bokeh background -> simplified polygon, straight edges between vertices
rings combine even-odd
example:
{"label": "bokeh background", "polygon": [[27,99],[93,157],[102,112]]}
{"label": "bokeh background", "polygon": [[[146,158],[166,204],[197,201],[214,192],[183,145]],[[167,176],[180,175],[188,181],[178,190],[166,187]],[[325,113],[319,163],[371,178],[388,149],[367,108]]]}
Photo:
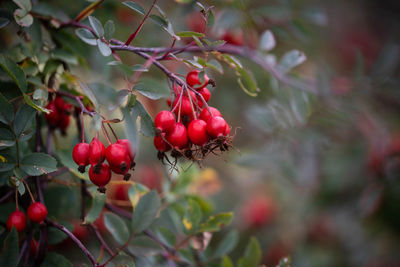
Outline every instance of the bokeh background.
{"label": "bokeh background", "polygon": [[[250,236],[256,236],[262,246],[263,264],[274,267],[282,257],[290,256],[294,266],[364,266],[369,267],[400,266],[400,112],[399,69],[400,51],[399,40],[400,2],[393,0],[335,0],[250,0],[204,1],[205,5],[214,5],[215,26],[205,29],[201,21],[198,7],[190,1],[161,1],[157,4],[164,9],[176,30],[204,31],[212,39],[223,39],[232,44],[257,48],[260,35],[266,30],[272,30],[276,40],[276,47],[269,53],[278,60],[288,50],[297,49],[305,53],[308,59],[290,73],[314,82],[318,89],[318,96],[279,83],[269,74],[244,58],[240,58],[244,66],[253,72],[261,91],[256,98],[248,96],[237,83],[234,71],[224,65],[224,74],[213,71],[207,72],[216,82],[210,104],[220,110],[235,132],[234,150],[220,157],[212,157],[204,162],[203,167],[183,166],[186,171],[176,175],[185,176],[190,185],[187,190],[205,197],[216,211],[235,211],[235,220],[228,230],[238,229],[238,244],[231,254],[234,259],[240,256]],[[88,59],[80,62],[71,72],[87,82],[103,82],[119,90],[125,88],[124,77],[107,63],[110,59],[103,58],[95,48],[82,44],[71,49]],[[162,192],[165,178],[170,170],[158,161],[150,138],[139,136],[138,166],[133,179]],[[116,24],[115,38],[125,40],[140,22],[142,17],[115,0],[106,0],[94,14],[104,22],[111,18]],[[79,232],[79,211],[69,204],[78,200],[78,189],[53,186],[46,193],[63,195],[59,203],[50,203],[49,213],[63,215]],[[147,22],[133,44],[137,46],[169,46],[172,41],[168,34],[152,23]],[[85,1],[39,1],[64,12],[59,18],[73,17],[89,3]],[[108,190],[108,201],[123,207],[130,205],[125,187],[116,185]],[[152,117],[167,106],[165,100],[153,101],[139,97]],[[0,47],[5,48],[13,43],[14,35],[0,29]],[[122,51],[119,56],[128,65],[141,64],[144,60]],[[189,70],[185,65],[172,61],[165,63],[171,71],[184,74]],[[163,74],[154,67],[142,76],[165,81]],[[76,258],[77,262],[84,260],[80,253],[74,253],[74,247],[66,248],[53,248]],[[70,128],[68,137],[62,137],[57,145],[63,148],[63,138],[72,139],[76,130]],[[220,239],[218,233],[211,242],[211,246]],[[137,1],[147,8],[150,1]],[[123,128],[117,129],[118,133],[124,135]],[[121,117],[120,113],[107,115]],[[85,242],[90,243],[90,238],[86,236]]]}

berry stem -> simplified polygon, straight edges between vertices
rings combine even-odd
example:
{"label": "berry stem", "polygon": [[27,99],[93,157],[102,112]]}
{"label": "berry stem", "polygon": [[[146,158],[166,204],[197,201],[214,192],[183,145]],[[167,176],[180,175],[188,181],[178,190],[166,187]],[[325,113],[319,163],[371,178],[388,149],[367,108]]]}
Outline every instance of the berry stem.
{"label": "berry stem", "polygon": [[16,186],[15,188],[15,196],[16,206],[16,210],[19,210],[18,199],[18,190]]}
{"label": "berry stem", "polygon": [[196,114],[195,109],[191,95],[189,91],[189,90],[185,84],[183,88],[186,90],[186,91],[188,95],[189,99],[189,101],[191,105],[192,112],[195,120],[197,119],[197,115]]}
{"label": "berry stem", "polygon": [[83,111],[82,108],[79,116],[79,117],[81,125],[81,142],[84,143],[85,143],[85,133],[84,122],[83,115]]}
{"label": "berry stem", "polygon": [[27,189],[29,194],[33,204],[35,202],[35,200],[29,186],[27,182],[22,179],[22,180],[25,185]]}
{"label": "berry stem", "polygon": [[108,133],[105,128],[104,125],[104,123],[102,123],[101,127],[104,135],[109,145],[113,144],[112,143],[109,137]]}

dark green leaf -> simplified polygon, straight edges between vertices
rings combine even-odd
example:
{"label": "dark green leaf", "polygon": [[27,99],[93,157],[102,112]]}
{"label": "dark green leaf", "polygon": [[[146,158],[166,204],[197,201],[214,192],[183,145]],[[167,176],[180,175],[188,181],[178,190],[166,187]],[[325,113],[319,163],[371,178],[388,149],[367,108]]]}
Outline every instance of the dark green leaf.
{"label": "dark green leaf", "polygon": [[199,224],[202,218],[202,212],[200,207],[198,203],[192,199],[189,199],[189,206],[183,219],[183,223],[188,233],[195,233],[199,227]]}
{"label": "dark green leaf", "polygon": [[51,111],[45,108],[38,105],[34,102],[32,101],[28,95],[24,94],[23,95],[24,99],[27,104],[37,110],[48,114],[48,113],[52,112]]}
{"label": "dark green leaf", "polygon": [[105,203],[106,199],[106,195],[97,191],[93,194],[92,203],[92,205],[90,209],[85,218],[84,223],[87,224],[93,223],[100,215]]}
{"label": "dark green leaf", "polygon": [[0,256],[0,266],[17,266],[18,257],[19,253],[18,240],[18,235],[16,229],[13,227],[10,233],[8,233],[3,245],[2,252]]}
{"label": "dark green leaf", "polygon": [[223,74],[224,70],[223,72],[223,68],[222,65],[218,62],[220,61],[215,60],[211,60],[206,63],[206,66],[222,74]]}
{"label": "dark green leaf", "polygon": [[162,27],[167,28],[168,26],[168,22],[163,18],[157,15],[152,14],[152,15],[149,16],[152,20],[154,22],[158,25]]}
{"label": "dark green leaf", "polygon": [[92,89],[91,89],[85,84],[80,81],[78,81],[79,84],[82,89],[86,95],[94,105],[96,108],[97,110],[98,108],[98,102],[96,97]]}
{"label": "dark green leaf", "polygon": [[157,230],[157,235],[161,241],[170,247],[174,247],[175,245],[176,239],[174,233],[173,233],[168,229],[163,227],[159,227]]}
{"label": "dark green leaf", "polygon": [[12,146],[15,144],[15,137],[12,132],[8,129],[4,128],[0,128],[0,148],[2,148]]}
{"label": "dark green leaf", "polygon": [[138,130],[136,126],[136,122],[132,117],[128,108],[121,108],[121,111],[124,117],[124,129],[125,135],[131,143],[132,145],[137,144],[138,136],[137,138],[138,132]]}
{"label": "dark green leaf", "polygon": [[60,60],[69,64],[76,65],[78,64],[78,61],[75,55],[65,50],[58,49],[51,51],[51,55],[50,55],[52,59],[56,59]]}
{"label": "dark green leaf", "polygon": [[13,121],[14,117],[14,111],[13,113],[14,108],[13,107],[1,93],[0,94],[0,121],[6,124],[7,124]]}
{"label": "dark green leaf", "polygon": [[28,174],[34,176],[36,176],[52,172],[57,170],[57,163],[56,159],[51,156],[47,154],[41,153],[32,153],[23,157],[20,164],[20,168]]}
{"label": "dark green leaf", "polygon": [[14,3],[19,7],[24,10],[28,12],[31,11],[32,7],[31,0],[13,0]]}
{"label": "dark green leaf", "polygon": [[236,69],[236,73],[238,76],[238,82],[244,92],[245,92],[249,95],[255,97],[260,90],[253,76],[248,72],[244,69],[239,67],[237,68]]}
{"label": "dark green leaf", "polygon": [[145,14],[145,10],[137,3],[132,1],[127,1],[123,2],[123,4],[134,10],[140,14],[143,15]]}
{"label": "dark green leaf", "polygon": [[139,92],[143,95],[151,99],[156,100],[161,98],[168,97],[170,94],[170,90],[166,84],[161,82],[160,81],[148,78],[143,78],[139,83],[135,85],[134,90]]}
{"label": "dark green leaf", "polygon": [[134,211],[131,225],[132,229],[135,233],[139,233],[148,228],[153,221],[160,207],[160,200],[156,191],[153,190],[141,197]]}
{"label": "dark green leaf", "polygon": [[261,251],[260,246],[256,238],[252,237],[245,250],[244,256],[239,260],[238,265],[240,267],[253,267],[258,266],[261,259]]}
{"label": "dark green leaf", "polygon": [[97,39],[97,45],[102,55],[106,57],[111,55],[112,52],[109,46],[105,43],[99,39]]}
{"label": "dark green leaf", "polygon": [[17,85],[21,91],[21,92],[25,93],[27,90],[27,84],[24,71],[16,64],[13,61],[2,55],[0,55],[0,65],[3,69],[12,79]]}
{"label": "dark green leaf", "polygon": [[115,31],[115,26],[113,21],[112,20],[108,20],[105,24],[104,29],[105,33],[104,35],[107,40],[111,39],[112,38]]}
{"label": "dark green leaf", "polygon": [[223,227],[229,225],[233,218],[233,214],[232,212],[229,212],[225,213],[221,213],[214,216],[209,217],[209,218],[206,222],[202,224],[201,229],[202,232],[211,232],[218,231]]}
{"label": "dark green leaf", "polygon": [[112,213],[108,212],[107,212],[105,213],[104,214],[104,222],[106,227],[116,241],[121,245],[127,242],[130,234],[128,228],[123,220],[118,216]]}
{"label": "dark green leaf", "polygon": [[84,42],[88,44],[93,46],[97,45],[97,39],[88,29],[82,28],[80,28],[75,30],[76,35]]}
{"label": "dark green leaf", "polygon": [[100,38],[104,36],[104,30],[102,25],[100,21],[96,18],[92,16],[88,16],[89,20],[91,26],[96,34],[98,38]]}
{"label": "dark green leaf", "polygon": [[143,135],[150,137],[153,137],[155,133],[155,129],[154,124],[152,119],[146,110],[143,106],[139,101],[136,101],[133,107],[132,108],[132,117],[135,121],[139,116],[140,120],[140,126],[139,128]]}
{"label": "dark green leaf", "polygon": [[47,252],[45,258],[43,262],[40,266],[45,267],[72,267],[73,265],[69,260],[62,255],[54,252]]}
{"label": "dark green leaf", "polygon": [[15,136],[16,135],[18,137],[25,131],[31,127],[34,118],[36,114],[36,110],[31,107],[27,105],[22,105],[18,110],[15,116],[14,125],[13,124]]}
{"label": "dark green leaf", "polygon": [[222,239],[215,250],[213,256],[216,258],[218,258],[225,254],[227,254],[233,250],[237,244],[239,239],[239,235],[237,231],[235,230],[233,230]]}
{"label": "dark green leaf", "polygon": [[130,241],[130,245],[128,246],[128,250],[133,254],[137,256],[150,256],[155,255],[163,251],[159,244],[152,239],[146,236],[137,236],[139,237],[135,237]]}

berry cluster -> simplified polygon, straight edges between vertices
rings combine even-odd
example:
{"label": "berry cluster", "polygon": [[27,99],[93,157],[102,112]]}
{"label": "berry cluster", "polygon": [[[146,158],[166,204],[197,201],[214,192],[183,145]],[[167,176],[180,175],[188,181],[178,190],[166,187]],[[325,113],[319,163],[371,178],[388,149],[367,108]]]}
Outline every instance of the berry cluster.
{"label": "berry cluster", "polygon": [[70,123],[70,117],[72,106],[71,104],[65,102],[63,98],[61,96],[57,95],[54,99],[55,100],[50,101],[46,107],[46,109],[50,110],[50,113],[46,114],[45,113],[45,118],[48,124],[51,128],[55,129],[59,128],[62,134],[66,134],[66,130]]}
{"label": "berry cluster", "polygon": [[[105,185],[107,185],[111,179],[111,171],[117,174],[124,175],[124,180],[128,180],[130,177],[129,170],[134,168],[135,164],[134,160],[136,152],[132,147],[130,141],[126,139],[120,139],[106,148],[102,142],[95,136],[90,143],[90,144],[83,142],[77,144],[73,149],[72,156],[75,163],[79,165],[78,169],[81,173],[85,173],[85,167],[91,165],[89,169],[89,177],[93,184],[99,187],[98,190],[101,192],[105,192]],[[108,164],[103,162],[107,160]]]}
{"label": "berry cluster", "polygon": [[[222,152],[228,150],[231,145],[232,138],[230,135],[230,128],[228,124],[224,119],[218,109],[208,106],[207,102],[211,99],[211,94],[206,86],[213,83],[205,74],[203,75],[198,71],[190,71],[186,77],[186,84],[181,87],[177,86],[174,87],[174,100],[167,98],[167,103],[170,107],[171,111],[164,110],[159,112],[155,117],[154,122],[156,129],[156,135],[154,138],[154,145],[158,151],[158,158],[161,160],[165,159],[170,162],[165,153],[172,149],[171,156],[176,159],[182,156],[190,160],[197,162],[203,159],[210,153],[214,153],[218,150]],[[203,82],[199,79],[202,76]]]}
{"label": "berry cluster", "polygon": [[[20,232],[24,231],[27,225],[27,220],[25,214],[17,208],[17,210],[16,210],[10,214],[7,220],[6,225],[8,230],[11,230],[13,226],[14,227],[15,227],[18,232]],[[28,211],[27,213],[29,220],[36,223],[40,223],[44,221],[47,216],[47,209],[45,205],[39,202],[34,202],[28,207]]]}

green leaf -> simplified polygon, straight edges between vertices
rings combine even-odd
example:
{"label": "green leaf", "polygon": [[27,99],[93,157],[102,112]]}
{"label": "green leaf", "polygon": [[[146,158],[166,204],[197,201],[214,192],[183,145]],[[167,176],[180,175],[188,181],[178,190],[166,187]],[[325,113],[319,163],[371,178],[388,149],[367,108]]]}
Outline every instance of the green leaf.
{"label": "green leaf", "polygon": [[218,258],[225,254],[227,254],[231,252],[236,246],[238,242],[239,238],[239,235],[237,231],[235,230],[233,230],[223,238],[215,249],[214,252],[213,257]]}
{"label": "green leaf", "polygon": [[139,236],[132,238],[132,239],[129,243],[128,250],[133,254],[136,256],[147,256],[147,257],[161,253],[163,250],[158,243],[149,237],[145,236]]}
{"label": "green leaf", "polygon": [[221,228],[230,224],[233,218],[233,214],[232,212],[229,212],[225,213],[221,213],[214,216],[209,217],[209,218],[206,222],[202,224],[201,229],[202,232],[212,232],[219,231]]}
{"label": "green leaf", "polygon": [[0,94],[0,121],[6,124],[8,124],[12,122],[14,118],[14,111],[13,113],[14,108],[13,107],[1,93]]}
{"label": "green leaf", "polygon": [[90,100],[94,105],[97,110],[98,108],[98,102],[96,97],[92,89],[91,89],[85,84],[80,81],[78,81],[79,84],[81,88],[85,94]]}
{"label": "green leaf", "polygon": [[173,233],[168,229],[163,227],[159,227],[158,229],[157,227],[157,231],[156,233],[160,240],[168,246],[170,247],[174,247],[176,242],[175,234]]}
{"label": "green leaf", "polygon": [[224,255],[221,260],[220,267],[234,267],[232,260],[226,255]]}
{"label": "green leaf", "polygon": [[88,29],[82,28],[80,28],[75,30],[76,35],[84,42],[88,44],[93,46],[97,45],[97,39]]}
{"label": "green leaf", "polygon": [[153,22],[160,26],[164,28],[167,28],[168,26],[168,22],[163,18],[157,15],[152,14],[152,15],[149,16]]}
{"label": "green leaf", "polygon": [[132,9],[142,15],[146,14],[145,13],[145,11],[138,3],[131,1],[127,1],[123,2],[124,5]]}
{"label": "green leaf", "polygon": [[92,203],[92,205],[90,209],[85,218],[84,223],[86,224],[90,224],[94,222],[100,215],[105,203],[106,199],[106,195],[97,191],[93,194]]}
{"label": "green leaf", "polygon": [[223,68],[219,61],[213,59],[213,60],[208,61],[206,64],[207,67],[212,69],[222,74],[224,73]]}
{"label": "green leaf", "polygon": [[18,240],[18,235],[16,230],[14,226],[9,234],[8,232],[8,234],[3,245],[2,252],[0,256],[0,266],[17,266],[18,257],[19,253]]}
{"label": "green leaf", "polygon": [[0,128],[0,148],[9,147],[14,145],[15,143],[15,137],[13,133],[8,129],[4,128]]}
{"label": "green leaf", "polygon": [[108,40],[112,38],[115,31],[115,26],[113,21],[112,20],[108,20],[105,24],[104,28],[105,32],[104,37]]}
{"label": "green leaf", "polygon": [[47,252],[45,258],[43,262],[40,266],[43,267],[72,267],[73,265],[69,260],[62,255],[54,252]]}
{"label": "green leaf", "polygon": [[18,137],[25,131],[31,127],[34,118],[36,114],[36,110],[31,107],[27,105],[22,105],[18,110],[15,116],[15,119],[13,125],[15,135]]}
{"label": "green leaf", "polygon": [[238,267],[253,267],[258,266],[261,259],[261,251],[260,246],[256,238],[252,237],[245,250],[244,256],[240,259],[238,263]]}
{"label": "green leaf", "polygon": [[23,94],[24,99],[27,104],[37,110],[45,113],[49,114],[51,111],[45,108],[40,106],[33,102],[29,96],[25,94]]}
{"label": "green leaf", "polygon": [[27,84],[24,71],[16,64],[13,61],[2,55],[0,55],[0,65],[3,69],[12,79],[17,85],[23,94],[27,91]]}
{"label": "green leaf", "polygon": [[33,96],[32,96],[34,100],[38,100],[47,101],[48,97],[48,91],[46,90],[40,89],[36,89],[34,92]]}
{"label": "green leaf", "polygon": [[270,30],[266,30],[261,36],[259,43],[259,49],[265,51],[269,51],[273,49],[276,45],[276,41],[273,34]]}
{"label": "green leaf", "polygon": [[168,97],[170,94],[170,90],[166,84],[161,82],[160,81],[148,78],[143,78],[139,83],[135,85],[136,86],[132,89],[151,99],[156,100],[161,98]]}
{"label": "green leaf", "polygon": [[97,45],[102,55],[106,57],[111,55],[112,52],[109,46],[105,43],[99,39],[97,39]]}
{"label": "green leaf", "polygon": [[8,19],[1,17],[0,18],[0,29],[8,25],[10,21]]}
{"label": "green leaf", "polygon": [[153,190],[148,193],[142,196],[139,201],[134,211],[131,225],[132,229],[135,233],[139,233],[148,228],[153,221],[160,207],[160,200],[156,191]]}
{"label": "green leaf", "polygon": [[26,191],[24,183],[20,182],[17,187],[18,192],[21,196],[25,194],[25,190]]}
{"label": "green leaf", "polygon": [[100,21],[96,18],[92,16],[88,16],[89,20],[91,26],[96,34],[98,38],[100,38],[104,36],[104,30],[102,25]]}
{"label": "green leaf", "polygon": [[205,36],[203,33],[196,32],[190,31],[182,31],[175,34],[180,37],[192,37],[194,36],[202,38]]}
{"label": "green leaf", "polygon": [[244,69],[239,67],[236,69],[236,73],[238,76],[238,83],[244,92],[251,96],[255,97],[260,90],[253,76],[248,72]]}
{"label": "green leaf", "polygon": [[136,124],[136,120],[133,119],[131,115],[130,110],[127,108],[121,108],[121,111],[124,118],[124,129],[125,135],[132,145],[137,144],[138,136],[138,130]]}
{"label": "green leaf", "polygon": [[153,137],[155,133],[155,129],[154,124],[152,119],[146,110],[143,106],[139,101],[136,101],[133,107],[132,108],[132,118],[134,118],[137,122],[137,118],[140,118],[140,125],[139,129],[142,134],[149,137]]}
{"label": "green leaf", "polygon": [[194,233],[198,230],[200,221],[201,221],[202,217],[202,212],[200,207],[198,203],[192,199],[189,199],[188,203],[189,207],[185,214],[184,218],[183,219],[183,223],[188,233]]}
{"label": "green leaf", "polygon": [[79,172],[77,169],[78,168],[77,164],[73,161],[72,156],[72,150],[59,150],[57,154],[60,160],[62,165],[68,168],[68,170],[72,173],[77,177],[81,179],[88,180],[89,180],[88,173],[87,171],[84,173]]}
{"label": "green leaf", "polygon": [[24,10],[28,12],[31,11],[32,7],[31,1],[29,0],[13,0],[14,3],[19,7]]}
{"label": "green leaf", "polygon": [[286,73],[288,72],[295,67],[301,64],[307,59],[306,55],[302,52],[298,50],[292,50],[290,51],[285,53],[282,58],[279,65],[279,69],[283,72]]}
{"label": "green leaf", "polygon": [[44,153],[32,153],[23,157],[20,164],[20,168],[28,174],[32,176],[37,176],[48,173],[53,172],[57,170],[57,163],[56,159],[49,155]]}
{"label": "green leaf", "polygon": [[116,241],[121,245],[127,242],[129,238],[130,234],[128,228],[123,220],[118,216],[112,213],[108,212],[104,213],[104,222],[106,227]]}
{"label": "green leaf", "polygon": [[65,62],[72,65],[76,65],[78,64],[78,60],[74,54],[67,51],[65,50],[57,49],[52,51],[50,57],[53,59],[57,59]]}

